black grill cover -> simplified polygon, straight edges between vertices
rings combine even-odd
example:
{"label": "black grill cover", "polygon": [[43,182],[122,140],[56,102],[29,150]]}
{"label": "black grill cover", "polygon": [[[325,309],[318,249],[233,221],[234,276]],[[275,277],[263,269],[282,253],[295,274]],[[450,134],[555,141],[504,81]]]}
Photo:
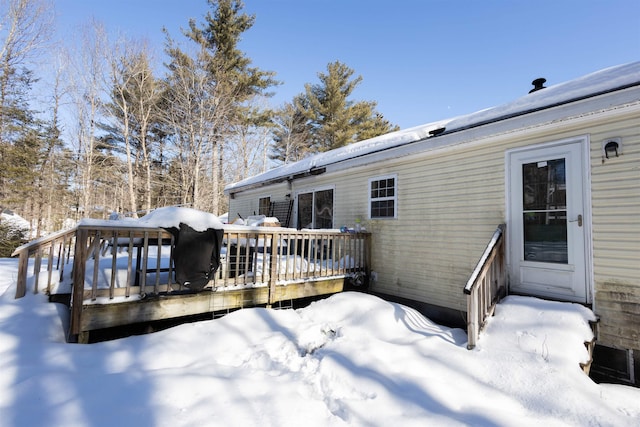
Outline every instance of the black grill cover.
{"label": "black grill cover", "polygon": [[176,279],[178,283],[196,291],[202,290],[213,277],[220,264],[220,252],[223,236],[223,230],[215,229],[208,229],[204,231],[197,231],[185,223],[179,223],[179,229],[173,228],[167,229],[174,235],[175,245],[173,254]]}

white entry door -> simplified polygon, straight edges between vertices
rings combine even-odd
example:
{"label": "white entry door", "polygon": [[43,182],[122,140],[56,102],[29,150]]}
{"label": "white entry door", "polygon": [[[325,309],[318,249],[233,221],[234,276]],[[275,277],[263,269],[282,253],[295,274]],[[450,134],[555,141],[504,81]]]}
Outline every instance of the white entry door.
{"label": "white entry door", "polygon": [[587,281],[587,232],[588,226],[585,216],[586,171],[584,156],[587,141],[581,140],[514,151],[507,154],[509,211],[509,227],[507,231],[509,238],[510,287],[513,292],[583,303],[590,302]]}

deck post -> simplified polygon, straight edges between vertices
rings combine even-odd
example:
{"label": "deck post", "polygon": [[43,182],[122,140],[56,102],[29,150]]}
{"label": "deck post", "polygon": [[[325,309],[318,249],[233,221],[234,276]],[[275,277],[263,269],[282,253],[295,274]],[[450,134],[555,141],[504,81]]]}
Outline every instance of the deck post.
{"label": "deck post", "polygon": [[48,259],[47,262],[47,287],[46,291],[47,295],[51,295],[51,285],[53,269],[53,260],[55,253],[55,241],[52,241],[50,246]]}
{"label": "deck post", "polygon": [[43,250],[40,246],[36,252],[34,263],[34,285],[33,294],[37,294],[39,290],[39,273],[41,269]]}
{"label": "deck post", "polygon": [[24,250],[20,252],[19,259],[18,272],[16,292],[15,297],[16,299],[24,297],[26,293],[26,280],[28,264],[28,258],[29,254],[28,250]]}
{"label": "deck post", "polygon": [[371,275],[371,252],[370,243],[371,241],[369,233],[361,233],[363,237],[363,250],[364,252],[363,261],[365,268],[365,272],[367,283]]}
{"label": "deck post", "polygon": [[[276,295],[277,269],[277,262],[279,251],[278,252],[279,238],[279,234],[274,232],[271,236],[271,249],[269,276],[268,289],[269,287],[268,298],[268,303],[267,307],[271,308],[276,301]],[[265,243],[266,241],[266,234],[265,236]],[[266,246],[265,249],[266,252]]]}
{"label": "deck post", "polygon": [[467,328],[468,336],[467,349],[471,350],[471,349],[475,348],[478,336],[479,327],[478,316],[479,316],[478,309],[478,299],[476,295],[478,291],[477,287],[467,300],[468,305],[467,310],[468,310],[467,319]]}
{"label": "deck post", "polygon": [[73,342],[80,333],[81,318],[83,303],[86,263],[88,248],[88,230],[79,226],[76,232],[75,252],[74,255],[72,277],[73,277],[69,335],[68,340]]}

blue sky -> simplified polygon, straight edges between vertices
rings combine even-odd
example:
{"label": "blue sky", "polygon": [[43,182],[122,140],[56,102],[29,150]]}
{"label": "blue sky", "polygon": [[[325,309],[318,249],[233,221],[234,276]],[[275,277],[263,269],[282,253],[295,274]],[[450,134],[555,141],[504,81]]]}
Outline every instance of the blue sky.
{"label": "blue sky", "polygon": [[[243,35],[241,48],[258,68],[277,72],[276,76],[283,84],[274,89],[276,93],[270,102],[277,106],[303,91],[305,83],[318,83],[317,73],[325,71],[328,63],[339,59],[364,79],[353,96],[354,100],[377,101],[377,110],[393,123],[406,128],[476,111],[506,102],[526,94],[534,78],[545,77],[548,85],[559,83],[611,66],[640,60],[640,0],[465,0],[244,0],[245,12],[257,16],[254,26]],[[201,22],[209,7],[205,0],[55,0],[59,33],[70,38],[73,28],[92,17],[102,22],[108,30],[146,39],[161,53],[164,40],[160,29],[165,26],[175,39],[180,39],[180,28],[186,28],[190,17]]]}

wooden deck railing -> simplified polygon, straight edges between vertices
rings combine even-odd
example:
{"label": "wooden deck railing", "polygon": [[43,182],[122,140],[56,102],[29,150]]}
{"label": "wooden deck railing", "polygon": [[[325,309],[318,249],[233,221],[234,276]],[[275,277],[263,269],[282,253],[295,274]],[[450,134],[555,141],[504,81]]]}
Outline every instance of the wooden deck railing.
{"label": "wooden deck railing", "polygon": [[[362,274],[369,264],[367,247],[368,233],[344,233],[328,230],[297,230],[263,227],[258,231],[235,230],[229,227],[225,232],[226,252],[222,260],[222,266],[216,277],[215,284],[219,286],[255,284],[256,285],[305,280],[311,277],[327,277],[341,275]],[[247,258],[252,262],[244,262]]]}
{"label": "wooden deck railing", "polygon": [[[70,263],[74,245],[76,232],[76,227],[71,229],[60,231],[44,237],[34,240],[15,249],[11,256],[19,256],[19,262],[17,282],[15,298],[22,298],[26,293],[27,285],[28,261],[30,257],[34,256],[33,287],[33,292],[38,293],[42,267],[42,260],[44,257],[47,261],[47,280],[45,288],[46,293],[50,292],[54,279],[53,274],[55,270],[59,275],[55,282],[58,283],[64,281],[65,266]],[[71,269],[69,265],[68,272],[70,277]]]}
{"label": "wooden deck railing", "polygon": [[[41,274],[43,256],[48,260],[46,292],[62,292],[53,287],[72,289],[74,301],[95,300],[102,298],[128,297],[171,292],[179,288],[173,278],[173,235],[163,229],[120,224],[114,225],[80,225],[72,229],[33,241],[16,249],[13,254],[20,256],[16,299],[25,296],[28,276],[27,267],[29,257],[35,256],[34,271],[34,292],[38,293],[38,281]],[[249,227],[227,226],[224,232],[224,247],[221,254],[221,264],[214,278],[209,284],[210,288],[272,286],[334,276],[359,276],[365,274],[370,263],[368,245],[370,236],[366,233],[342,233],[330,230],[298,230],[273,227]],[[73,259],[73,273],[64,280],[64,265]],[[53,269],[61,271],[58,280],[52,280]]]}
{"label": "wooden deck railing", "polygon": [[[92,226],[78,225],[76,234],[73,270],[73,301],[96,300],[100,297],[112,299],[117,296],[129,297],[134,294],[157,293],[162,290],[167,291],[172,286],[172,274],[171,251],[173,247],[173,236],[164,229],[152,227],[141,227],[133,224],[129,226],[120,224],[116,226]],[[155,272],[154,283],[147,283],[147,275]],[[163,255],[168,255],[165,269],[161,262]],[[161,274],[162,270],[168,272],[165,279]],[[155,257],[155,263],[149,263]]]}
{"label": "wooden deck railing", "polygon": [[[28,284],[33,284],[34,293],[39,292],[38,281],[42,271],[42,259],[47,258],[47,294],[69,294],[71,307],[69,338],[84,341],[89,330],[123,324],[121,319],[130,318],[139,322],[221,309],[246,306],[243,302],[236,304],[232,298],[248,297],[248,301],[269,306],[284,299],[318,295],[341,291],[343,286],[332,285],[353,278],[357,280],[366,275],[370,264],[369,253],[370,235],[366,233],[345,233],[329,230],[298,230],[273,227],[251,227],[226,226],[220,267],[204,291],[193,294],[186,288],[175,283],[173,258],[174,236],[164,229],[125,224],[120,221],[114,225],[96,222],[100,225],[81,224],[72,229],[33,241],[16,249],[13,255],[20,255],[16,299],[25,296]],[[207,299],[206,291],[211,295],[221,295],[225,302],[220,305],[218,299],[205,301],[204,306],[173,310],[164,317],[156,312],[148,314],[143,307],[134,308],[125,304],[143,300],[162,305],[174,295],[178,297],[174,305],[181,307],[188,295],[197,296],[190,299],[196,305]],[[120,305],[126,314],[115,314],[95,308]],[[28,259],[35,255],[33,277],[28,275]],[[64,266],[72,261],[72,271],[67,275]],[[52,273],[56,268],[61,273],[57,281]],[[93,315],[85,315],[86,308],[92,308]],[[132,316],[138,310],[140,315]]]}
{"label": "wooden deck railing", "polygon": [[506,291],[505,237],[506,224],[501,224],[497,228],[468,281],[463,291],[467,296],[467,327],[468,339],[467,348],[471,350],[475,347],[479,334],[487,319],[492,314],[496,304]]}
{"label": "wooden deck railing", "polygon": [[[323,277],[363,274],[368,266],[367,233],[343,233],[325,230],[309,230],[301,231],[271,227],[259,227],[253,228],[229,226],[224,231],[224,245],[221,255],[221,264],[214,278],[209,284],[210,288],[271,286]],[[78,226],[74,263],[74,289],[83,289],[83,294],[77,294],[76,298],[96,300],[97,298],[155,294],[174,291],[179,286],[173,281],[172,244],[172,235],[163,229],[134,227],[128,229],[108,227],[94,227]],[[116,272],[123,269],[125,262],[119,262],[122,257],[114,248],[126,248],[126,278]],[[113,249],[106,265],[100,250],[107,244]],[[84,288],[75,285],[84,279]]]}

